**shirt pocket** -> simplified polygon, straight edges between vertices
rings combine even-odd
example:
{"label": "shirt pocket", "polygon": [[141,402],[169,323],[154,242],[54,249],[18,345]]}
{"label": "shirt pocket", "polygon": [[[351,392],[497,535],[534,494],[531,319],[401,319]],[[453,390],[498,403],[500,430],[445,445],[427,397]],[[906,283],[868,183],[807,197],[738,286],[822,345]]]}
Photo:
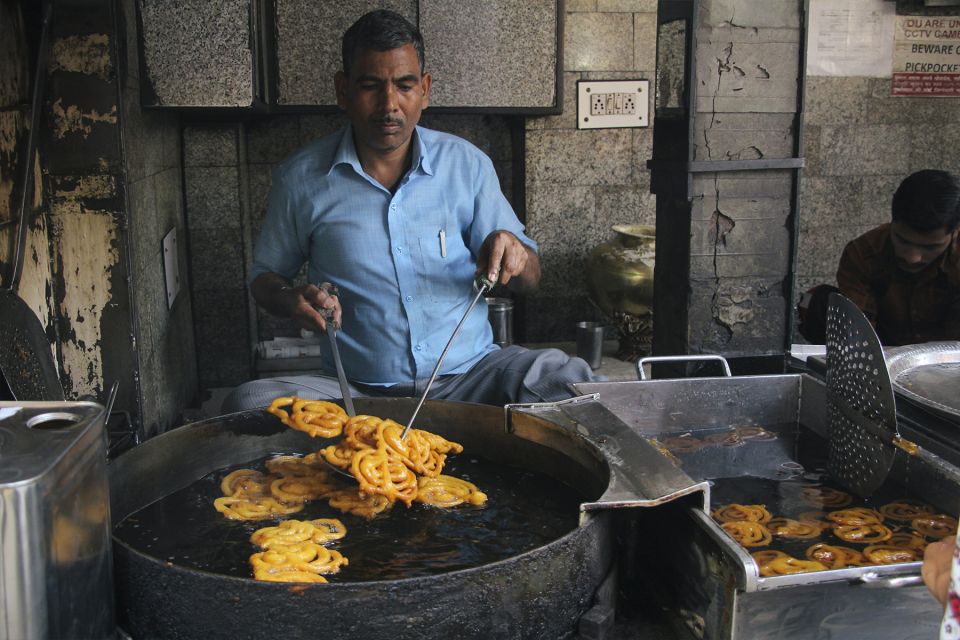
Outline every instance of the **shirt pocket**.
{"label": "shirt pocket", "polygon": [[431,194],[419,194],[417,213],[408,220],[409,245],[413,251],[412,260],[417,282],[417,295],[434,303],[461,299],[470,292],[469,283],[472,272],[472,256],[464,243],[458,217],[442,194],[436,192]]}

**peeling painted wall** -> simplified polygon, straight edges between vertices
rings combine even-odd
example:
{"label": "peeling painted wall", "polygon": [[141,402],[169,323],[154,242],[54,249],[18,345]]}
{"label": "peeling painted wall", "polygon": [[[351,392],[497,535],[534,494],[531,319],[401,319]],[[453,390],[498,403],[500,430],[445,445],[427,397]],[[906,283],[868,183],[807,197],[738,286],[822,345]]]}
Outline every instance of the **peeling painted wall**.
{"label": "peeling painted wall", "polygon": [[117,226],[113,212],[93,208],[97,201],[115,199],[117,187],[113,176],[84,176],[75,181],[63,180],[54,192],[51,204],[52,236],[54,240],[55,258],[63,288],[59,308],[62,340],[61,349],[64,376],[69,380],[69,390],[73,395],[98,394],[103,388],[104,371],[101,352],[105,346],[101,316],[114,297],[110,286],[111,274],[120,261],[117,245]]}

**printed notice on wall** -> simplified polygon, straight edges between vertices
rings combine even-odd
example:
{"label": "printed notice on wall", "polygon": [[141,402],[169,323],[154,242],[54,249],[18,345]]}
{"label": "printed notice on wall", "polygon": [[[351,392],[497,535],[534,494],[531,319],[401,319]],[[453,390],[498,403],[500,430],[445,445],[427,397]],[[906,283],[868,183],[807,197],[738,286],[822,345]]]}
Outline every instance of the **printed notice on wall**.
{"label": "printed notice on wall", "polygon": [[807,75],[820,76],[849,76],[890,77],[890,68],[892,56],[895,3],[884,0],[811,0],[808,31]]}
{"label": "printed notice on wall", "polygon": [[960,97],[960,16],[916,16],[897,16],[896,21],[891,96],[932,97]]}

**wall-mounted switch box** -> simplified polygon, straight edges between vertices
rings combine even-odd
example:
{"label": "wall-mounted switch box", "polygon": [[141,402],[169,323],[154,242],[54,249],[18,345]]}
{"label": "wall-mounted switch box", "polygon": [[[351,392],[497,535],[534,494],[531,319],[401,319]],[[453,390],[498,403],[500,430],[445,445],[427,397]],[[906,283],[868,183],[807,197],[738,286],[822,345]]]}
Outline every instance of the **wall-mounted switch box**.
{"label": "wall-mounted switch box", "polygon": [[577,129],[639,127],[649,127],[649,80],[577,81],[578,92]]}
{"label": "wall-mounted switch box", "polygon": [[179,261],[177,246],[177,241],[176,226],[164,236],[162,243],[163,245],[163,260],[168,309],[171,308],[176,297],[180,290]]}

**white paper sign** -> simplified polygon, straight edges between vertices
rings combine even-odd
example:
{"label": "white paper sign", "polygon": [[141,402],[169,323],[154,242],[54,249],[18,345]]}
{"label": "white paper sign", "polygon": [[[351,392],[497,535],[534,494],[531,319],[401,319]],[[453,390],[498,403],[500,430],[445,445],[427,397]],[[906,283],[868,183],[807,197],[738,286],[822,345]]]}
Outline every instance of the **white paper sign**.
{"label": "white paper sign", "polygon": [[890,77],[892,60],[894,23],[896,3],[884,0],[811,0],[808,34],[807,76],[846,76]]}
{"label": "white paper sign", "polygon": [[891,89],[892,96],[937,97],[960,97],[960,16],[928,16],[913,15],[896,17],[895,45]]}

